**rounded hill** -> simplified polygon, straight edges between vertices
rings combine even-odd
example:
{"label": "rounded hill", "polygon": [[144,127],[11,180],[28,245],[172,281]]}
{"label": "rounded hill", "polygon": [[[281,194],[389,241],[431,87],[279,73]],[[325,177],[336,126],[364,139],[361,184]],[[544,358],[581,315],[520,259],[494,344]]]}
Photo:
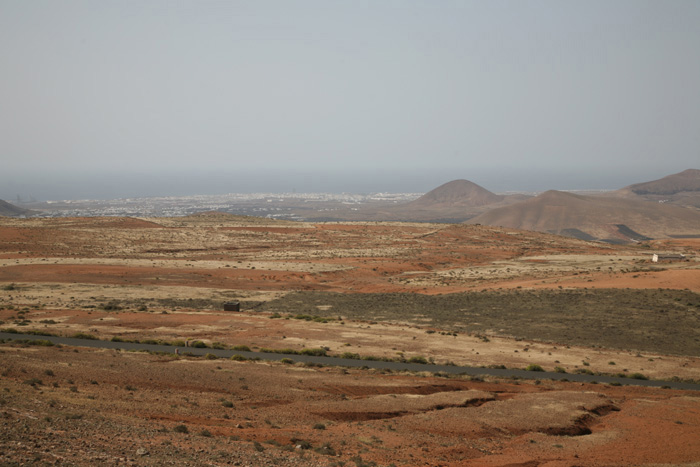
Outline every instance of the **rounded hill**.
{"label": "rounded hill", "polygon": [[468,180],[461,179],[448,182],[432,190],[409,204],[411,207],[422,208],[470,207],[482,206],[500,202],[504,199],[504,196],[496,194]]}

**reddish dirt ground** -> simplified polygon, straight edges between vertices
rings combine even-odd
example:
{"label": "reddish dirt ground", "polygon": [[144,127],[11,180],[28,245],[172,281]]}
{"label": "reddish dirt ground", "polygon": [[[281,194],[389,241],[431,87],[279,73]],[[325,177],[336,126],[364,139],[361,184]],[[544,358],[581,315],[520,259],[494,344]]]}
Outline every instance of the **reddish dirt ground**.
{"label": "reddish dirt ground", "polygon": [[691,392],[574,383],[490,381],[395,374],[383,372],[202,359],[77,348],[52,349],[3,345],[2,351],[0,462],[88,465],[206,465],[355,465],[448,466],[475,465],[678,465],[696,463],[700,455],[699,396]]}
{"label": "reddish dirt ground", "polygon": [[[138,465],[398,465],[407,466],[520,465],[525,466],[697,464],[700,457],[700,397],[697,392],[544,381],[502,381],[329,368],[79,349],[4,344],[0,345],[0,464]],[[584,361],[593,371],[609,371],[610,363],[657,378],[676,376],[700,380],[700,361],[693,357],[657,355],[575,346],[561,346],[496,336],[446,335],[409,324],[365,321],[321,323],[279,319],[256,313],[231,314],[172,305],[144,311],[128,309],[111,312],[85,307],[118,299],[222,300],[232,297],[266,301],[296,290],[438,294],[486,289],[657,288],[700,291],[699,239],[661,240],[641,246],[612,246],[543,234],[489,227],[399,223],[295,224],[213,214],[186,218],[158,219],[113,218],[0,220],[0,319],[7,325],[24,319],[30,327],[67,335],[84,331],[102,338],[161,339],[198,339],[230,345],[295,349],[325,346],[333,353],[352,352],[373,356],[419,355],[460,364],[523,367],[532,363],[574,371]],[[690,261],[652,265],[650,255],[656,251],[686,253]],[[175,431],[182,424],[189,433]]]}

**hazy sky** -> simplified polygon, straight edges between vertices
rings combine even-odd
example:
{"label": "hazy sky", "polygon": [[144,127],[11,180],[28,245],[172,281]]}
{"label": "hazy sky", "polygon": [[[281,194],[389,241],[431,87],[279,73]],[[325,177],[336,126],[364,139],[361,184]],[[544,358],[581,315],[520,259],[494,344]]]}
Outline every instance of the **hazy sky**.
{"label": "hazy sky", "polygon": [[622,0],[589,1],[292,0],[214,1],[0,0],[0,198],[11,199],[17,194],[56,198],[175,194],[295,189],[299,191],[425,191],[455,178],[467,178],[492,190],[611,187],[658,178],[688,168],[700,168],[700,1]]}

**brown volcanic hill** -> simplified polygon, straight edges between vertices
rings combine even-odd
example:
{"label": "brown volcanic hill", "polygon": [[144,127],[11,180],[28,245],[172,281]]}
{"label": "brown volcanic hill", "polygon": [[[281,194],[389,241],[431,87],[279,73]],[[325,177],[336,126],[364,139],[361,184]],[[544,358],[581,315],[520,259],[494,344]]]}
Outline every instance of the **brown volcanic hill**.
{"label": "brown volcanic hill", "polygon": [[618,191],[624,191],[631,192],[638,195],[673,195],[682,192],[700,192],[700,170],[694,169],[687,169],[685,171],[667,176],[657,180],[630,185]]}
{"label": "brown volcanic hill", "polygon": [[434,189],[417,199],[407,204],[412,208],[429,209],[452,207],[474,207],[497,203],[503,200],[504,196],[495,194],[476,184],[467,180],[460,179],[446,183]]}
{"label": "brown volcanic hill", "polygon": [[399,204],[387,203],[381,206],[373,206],[333,211],[331,219],[305,214],[306,219],[312,221],[330,220],[339,221],[396,221],[419,222],[454,223],[463,222],[492,208],[509,205],[529,198],[529,195],[497,195],[472,182],[460,179],[446,183],[430,191],[414,201]]}
{"label": "brown volcanic hill", "polygon": [[531,197],[523,194],[507,195],[497,195],[474,183],[466,180],[460,179],[443,184],[411,202],[397,204],[391,203],[357,208],[333,210],[331,218],[316,216],[303,215],[307,220],[314,221],[395,221],[416,222],[459,223],[463,222],[490,209],[509,205]]}
{"label": "brown volcanic hill", "polygon": [[551,190],[531,199],[505,207],[494,209],[469,220],[470,225],[475,223],[554,233],[585,239],[600,239],[613,242],[625,242],[673,236],[700,236],[700,212],[689,209],[671,205],[611,197],[585,196]]}
{"label": "brown volcanic hill", "polygon": [[0,216],[11,217],[18,217],[24,215],[29,215],[34,214],[34,212],[23,208],[18,207],[0,199]]}

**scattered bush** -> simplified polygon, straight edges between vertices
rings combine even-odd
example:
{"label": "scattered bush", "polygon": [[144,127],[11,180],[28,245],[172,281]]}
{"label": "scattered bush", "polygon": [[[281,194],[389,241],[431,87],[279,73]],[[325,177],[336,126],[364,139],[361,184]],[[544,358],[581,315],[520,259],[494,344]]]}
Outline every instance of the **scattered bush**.
{"label": "scattered bush", "polygon": [[303,355],[314,356],[325,356],[328,354],[327,353],[326,349],[320,348],[315,349],[311,349],[305,348],[300,351],[299,354]]}
{"label": "scattered bush", "polygon": [[187,426],[183,425],[178,425],[173,428],[173,430],[174,432],[179,433],[189,433]]}
{"label": "scattered bush", "polygon": [[235,354],[229,358],[234,361],[246,361],[247,359],[247,358],[243,356],[238,354]]}
{"label": "scattered bush", "polygon": [[321,430],[325,430],[326,428],[326,426],[322,423],[317,423],[313,425],[313,429]]}
{"label": "scattered bush", "polygon": [[629,375],[629,378],[639,380],[646,380],[650,379],[646,376],[640,373],[633,373]]}
{"label": "scattered bush", "polygon": [[321,447],[315,448],[314,451],[320,454],[331,456],[336,456],[337,454],[336,452],[329,443],[324,443]]}
{"label": "scattered bush", "polygon": [[540,365],[534,364],[530,364],[524,369],[527,371],[539,372],[543,372],[544,370]]}
{"label": "scattered bush", "polygon": [[25,380],[24,383],[34,387],[35,386],[39,385],[43,385],[43,381],[37,378],[30,378],[32,379]]}
{"label": "scattered bush", "polygon": [[81,332],[78,332],[69,337],[80,339],[93,340],[97,340],[99,339],[95,336],[91,334]]}
{"label": "scattered bush", "polygon": [[408,359],[408,363],[422,364],[426,364],[429,362],[422,356],[414,356]]}
{"label": "scattered bush", "polygon": [[311,443],[305,440],[298,439],[296,438],[292,438],[291,442],[295,444],[294,445],[300,449],[305,450],[311,449],[312,447]]}
{"label": "scattered bush", "polygon": [[122,309],[122,307],[115,301],[110,301],[109,303],[103,304],[101,308],[106,311],[117,311]]}
{"label": "scattered bush", "polygon": [[48,346],[46,347],[54,346],[54,343],[48,340],[40,339],[35,339],[33,340],[25,340],[15,341],[17,342],[35,346]]}

